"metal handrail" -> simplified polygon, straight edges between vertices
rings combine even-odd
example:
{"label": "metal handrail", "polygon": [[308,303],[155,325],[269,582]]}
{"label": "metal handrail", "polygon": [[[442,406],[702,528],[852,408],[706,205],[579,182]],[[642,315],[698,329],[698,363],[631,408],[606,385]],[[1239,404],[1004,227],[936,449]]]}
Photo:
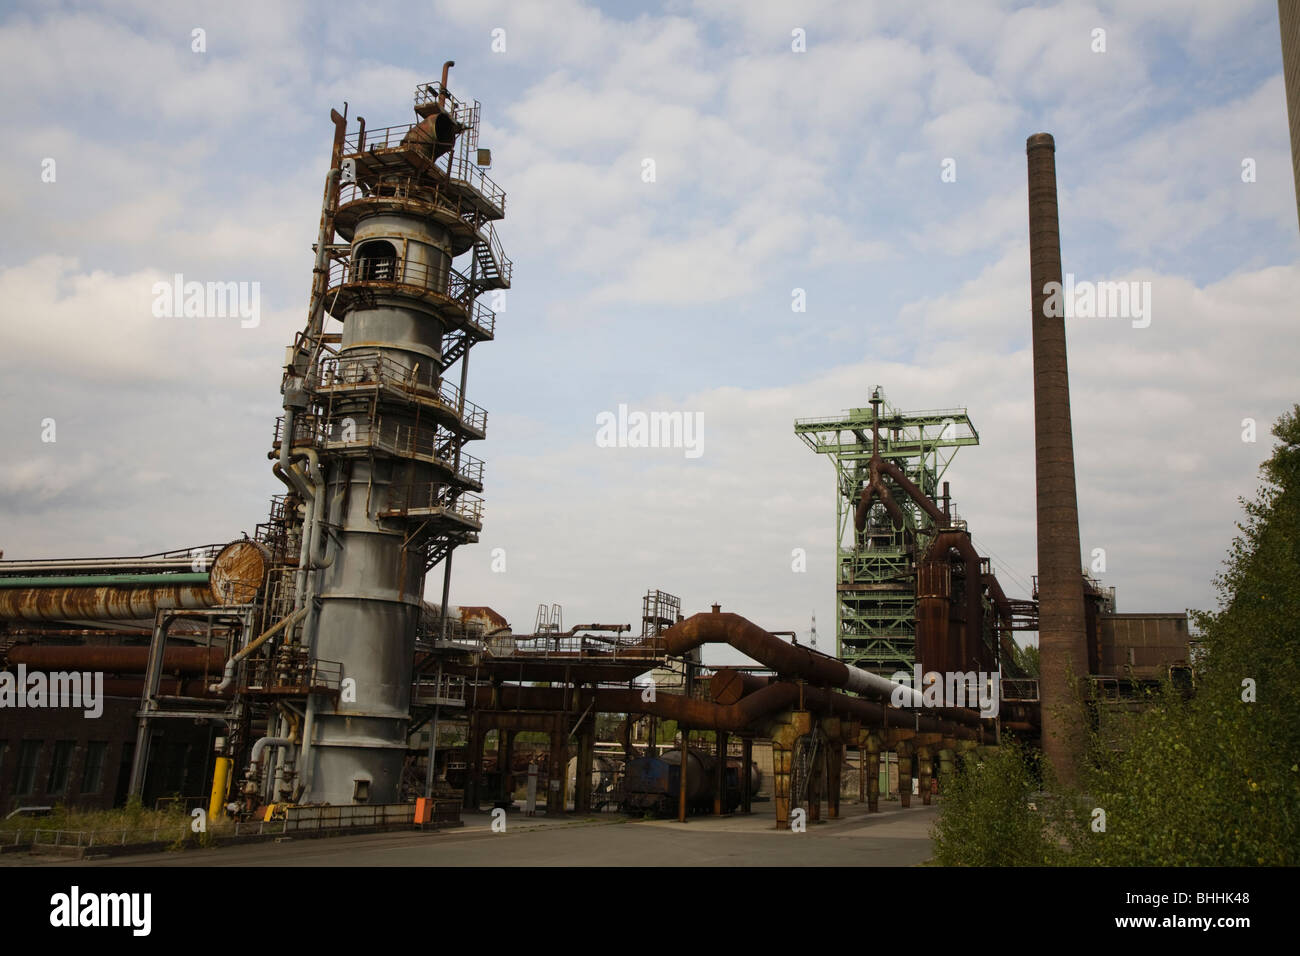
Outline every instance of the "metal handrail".
{"label": "metal handrail", "polygon": [[[914,411],[910,410],[905,413],[889,414],[883,411],[879,418],[883,422],[888,418],[902,417],[907,419],[914,418],[925,418],[963,416],[968,414],[968,408],[957,408],[933,409]],[[796,426],[806,425],[829,424],[838,422],[853,421],[856,417],[849,414],[846,409],[846,413],[839,415],[802,418],[796,418],[794,422]],[[864,407],[863,411],[869,410]]]}
{"label": "metal handrail", "polygon": [[[439,446],[447,441],[434,430],[417,429],[412,423],[385,421],[381,414],[374,422],[348,423],[341,421],[324,422],[321,432],[321,444],[326,447],[334,446],[375,448],[408,457],[427,457],[449,467],[455,461],[449,454],[441,452]],[[483,461],[462,451],[459,466],[456,473],[467,479],[481,483]]]}
{"label": "metal handrail", "polygon": [[512,261],[505,256],[500,240],[492,222],[485,223],[486,237],[483,229],[479,229],[479,234],[487,244],[490,255],[497,264],[501,274],[507,286],[511,283],[512,273]]}
{"label": "metal handrail", "polygon": [[515,635],[515,642],[508,657],[539,658],[561,657],[568,659],[589,657],[604,660],[619,659],[654,660],[664,655],[666,646],[665,638],[632,636],[596,641],[581,637]]}
{"label": "metal handrail", "polygon": [[[350,450],[363,449],[378,449],[399,456],[428,458],[445,467],[454,469],[455,474],[469,482],[481,484],[484,461],[462,450],[458,468],[453,457],[439,448],[447,439],[438,437],[436,430],[432,432],[417,431],[413,425],[401,422],[386,424],[381,415],[374,423],[339,420],[326,420],[313,416],[301,415],[295,418],[292,445]],[[276,421],[274,444],[278,446],[284,439],[284,419],[281,415]]]}
{"label": "metal handrail", "polygon": [[440,509],[474,523],[481,525],[484,499],[472,494],[462,494],[453,500],[449,489],[444,484],[436,482],[422,482],[407,486],[395,486],[390,491],[389,510],[404,513],[413,509]]}
{"label": "metal handrail", "polygon": [[340,188],[339,209],[350,203],[374,200],[395,199],[443,208],[465,222],[468,227],[475,228],[482,218],[480,209],[461,192],[448,189],[444,183],[406,177],[397,180],[387,179],[372,186],[360,183],[349,183]]}
{"label": "metal handrail", "polygon": [[[449,105],[450,112],[454,115],[466,108],[466,104],[456,98],[443,84],[440,80],[436,80],[421,84],[416,89],[414,95],[414,104],[418,106],[437,101],[441,96],[443,100],[444,112]],[[476,100],[474,105],[478,105]]]}
{"label": "metal handrail", "polygon": [[490,337],[495,333],[495,313],[475,300],[479,289],[467,277],[457,270],[449,267],[443,268],[393,257],[364,257],[354,261],[349,257],[333,262],[329,272],[329,295],[341,286],[362,283],[379,283],[387,285],[411,287],[439,295],[454,303],[465,311],[468,322]]}
{"label": "metal handrail", "polygon": [[[469,157],[456,155],[453,151],[447,153],[447,165],[444,171],[450,181],[460,183],[469,188],[504,215],[506,194],[504,190],[497,184]],[[420,123],[409,123],[393,126],[366,130],[363,151],[358,132],[344,137],[344,155],[354,156],[383,149],[396,149],[408,146],[407,137]]]}
{"label": "metal handrail", "polygon": [[317,391],[328,391],[359,387],[386,387],[435,400],[446,409],[455,413],[464,424],[480,432],[486,429],[487,410],[467,400],[463,401],[459,387],[445,378],[436,384],[419,379],[419,367],[408,367],[392,358],[377,352],[358,352],[333,356],[322,360],[308,382],[308,387]]}

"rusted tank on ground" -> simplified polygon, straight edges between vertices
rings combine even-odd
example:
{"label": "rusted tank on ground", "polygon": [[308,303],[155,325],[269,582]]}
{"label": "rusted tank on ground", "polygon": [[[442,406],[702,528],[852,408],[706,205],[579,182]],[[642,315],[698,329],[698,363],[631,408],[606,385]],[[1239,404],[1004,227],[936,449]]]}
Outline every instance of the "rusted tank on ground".
{"label": "rusted tank on ground", "polygon": [[[681,749],[673,749],[657,757],[643,757],[628,761],[624,774],[622,806],[625,812],[651,812],[665,815],[676,812],[679,805]],[[688,752],[686,795],[687,811],[693,813],[712,812],[716,777],[716,756],[692,748]],[[739,760],[727,760],[724,776],[725,793],[723,812],[732,812],[740,805],[741,797]]]}

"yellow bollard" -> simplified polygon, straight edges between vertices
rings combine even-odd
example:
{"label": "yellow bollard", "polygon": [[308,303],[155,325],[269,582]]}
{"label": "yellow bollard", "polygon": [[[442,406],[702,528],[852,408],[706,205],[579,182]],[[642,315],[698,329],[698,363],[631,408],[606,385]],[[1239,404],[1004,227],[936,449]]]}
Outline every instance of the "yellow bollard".
{"label": "yellow bollard", "polygon": [[215,762],[213,782],[208,811],[208,817],[210,821],[225,818],[225,802],[233,759],[228,757],[217,757]]}

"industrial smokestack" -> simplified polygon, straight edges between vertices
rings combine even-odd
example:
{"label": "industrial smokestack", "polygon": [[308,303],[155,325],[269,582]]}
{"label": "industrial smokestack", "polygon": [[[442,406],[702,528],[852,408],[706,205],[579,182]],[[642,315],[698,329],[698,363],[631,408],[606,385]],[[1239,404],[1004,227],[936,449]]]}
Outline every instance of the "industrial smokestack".
{"label": "industrial smokestack", "polygon": [[1041,132],[1028,138],[1027,145],[1034,386],[1040,664],[1043,750],[1060,783],[1074,783],[1084,748],[1082,712],[1078,704],[1079,682],[1087,673],[1085,615],[1069,391],[1064,310],[1054,316],[1046,315],[1047,285],[1054,282],[1060,296],[1062,277],[1053,136]]}

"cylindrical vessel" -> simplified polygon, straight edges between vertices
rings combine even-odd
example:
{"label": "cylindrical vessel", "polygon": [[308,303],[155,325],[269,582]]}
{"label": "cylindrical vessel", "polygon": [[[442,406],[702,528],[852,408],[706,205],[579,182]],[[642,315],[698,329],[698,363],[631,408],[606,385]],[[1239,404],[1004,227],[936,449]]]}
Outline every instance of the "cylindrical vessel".
{"label": "cylindrical vessel", "polygon": [[[449,116],[438,112],[417,127],[402,147],[354,156],[365,195],[350,201],[335,220],[340,235],[351,243],[351,258],[328,292],[332,314],[344,323],[339,354],[324,364],[318,385],[326,408],[320,455],[325,476],[325,509],[331,531],[314,589],[320,607],[309,637],[314,660],[341,664],[342,686],[336,699],[314,699],[304,803],[396,803],[406,748],[415,639],[422,613],[426,565],[436,564],[458,544],[473,539],[479,525],[456,517],[461,492],[481,490],[479,471],[468,468],[461,444],[482,434],[483,420],[468,424],[462,389],[442,379],[449,364],[442,349],[459,335],[462,350],[475,340],[466,323],[479,288],[451,268],[453,258],[473,247],[478,227],[471,219],[472,201],[449,205],[462,188],[451,181],[447,168],[428,166],[427,146],[460,132]],[[487,260],[485,250],[476,248],[476,264]]]}
{"label": "cylindrical vessel", "polygon": [[105,575],[68,576],[65,572],[43,577],[53,584],[43,584],[41,575],[27,575],[20,579],[8,578],[10,583],[20,580],[24,586],[5,586],[5,579],[0,577],[0,619],[38,621],[150,620],[158,609],[199,609],[214,606],[252,602],[262,584],[267,564],[267,552],[256,541],[234,541],[221,550],[208,569],[195,572],[186,567],[173,573],[152,572],[144,574],[116,573]]}

